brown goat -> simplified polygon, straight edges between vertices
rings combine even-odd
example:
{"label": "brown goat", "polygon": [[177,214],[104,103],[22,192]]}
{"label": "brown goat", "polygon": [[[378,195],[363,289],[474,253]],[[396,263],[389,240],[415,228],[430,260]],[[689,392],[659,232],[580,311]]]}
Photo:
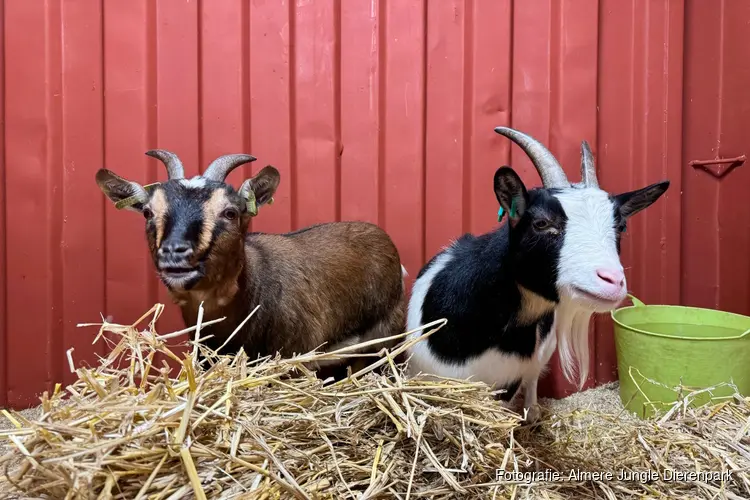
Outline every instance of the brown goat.
{"label": "brown goat", "polygon": [[[199,306],[203,302],[205,321],[221,317],[228,319],[201,330],[211,337],[205,344],[214,350],[220,347],[243,320],[259,305],[254,315],[223,349],[222,353],[237,352],[242,347],[251,358],[279,353],[284,356],[309,352],[325,344],[322,350],[328,352],[344,346],[404,332],[406,306],[402,267],[397,249],[388,235],[376,225],[363,222],[336,222],[320,224],[285,234],[247,233],[248,223],[260,207],[271,201],[280,181],[279,171],[268,165],[236,190],[224,181],[229,172],[241,165],[256,160],[250,155],[226,155],[214,160],[202,176],[185,179],[182,163],[174,153],[154,149],[146,154],[162,161],[168,169],[169,181],[145,188],[104,169],[97,171],[96,181],[101,190],[117,207],[141,212],[145,219],[147,241],[156,268],[172,299],[181,307],[183,319],[188,326],[196,324]],[[339,362],[329,362],[339,376],[346,365]],[[393,346],[381,344],[372,350]]]}

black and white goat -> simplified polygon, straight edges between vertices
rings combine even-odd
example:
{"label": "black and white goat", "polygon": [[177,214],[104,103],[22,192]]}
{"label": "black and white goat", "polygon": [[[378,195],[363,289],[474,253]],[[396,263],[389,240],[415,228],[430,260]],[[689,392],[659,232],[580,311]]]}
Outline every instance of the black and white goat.
{"label": "black and white goat", "polygon": [[[185,179],[183,166],[176,154],[163,150],[153,150],[146,153],[163,162],[168,172],[168,180],[149,189],[103,168],[96,173],[96,182],[105,195],[120,208],[125,208],[141,213],[145,219],[146,236],[155,267],[174,301],[179,304],[185,324],[194,325],[202,302],[206,320],[224,317],[228,320],[205,327],[207,346],[215,350],[225,343],[238,325],[259,305],[258,311],[225,346],[227,352],[237,352],[241,346],[251,358],[279,353],[285,356],[306,353],[325,344],[323,351],[329,351],[369,340],[403,333],[406,305],[403,277],[405,273],[396,247],[388,235],[376,225],[363,222],[337,222],[321,224],[284,234],[247,233],[248,223],[260,207],[270,202],[280,181],[279,171],[268,165],[236,190],[224,180],[236,167],[256,160],[251,155],[225,155],[212,162],[202,176]],[[313,368],[325,367],[333,376],[345,374],[343,362],[316,363]],[[393,343],[378,345],[374,350],[389,346]]]}
{"label": "black and white goat", "polygon": [[499,127],[494,131],[514,141],[528,155],[543,181],[543,188],[527,190],[519,176],[509,167],[499,167],[494,176],[494,192],[509,222],[491,232],[478,236],[466,234],[434,256],[420,271],[413,287],[407,315],[407,329],[412,330],[440,318],[447,318],[447,324],[428,338],[415,344],[410,351],[409,369],[411,373],[480,380],[505,392],[500,399],[510,402],[522,386],[529,422],[538,419],[537,382],[560,340],[561,360],[566,378],[572,382],[575,370],[574,357],[578,360],[579,388],[588,376],[588,336],[590,315],[613,310],[627,295],[626,279],[620,259],[620,238],[630,217],[654,203],[669,188],[668,180],[635,191],[611,195],[599,188],[592,154],[586,141],[582,142],[581,183],[571,184],[557,160],[539,141],[511,128]]}

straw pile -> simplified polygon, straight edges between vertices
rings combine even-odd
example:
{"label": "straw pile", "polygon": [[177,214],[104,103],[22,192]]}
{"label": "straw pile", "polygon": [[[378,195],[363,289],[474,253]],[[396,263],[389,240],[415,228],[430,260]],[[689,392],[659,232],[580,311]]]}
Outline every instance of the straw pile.
{"label": "straw pile", "polygon": [[[181,357],[166,343],[188,332],[159,336],[153,325],[162,308],[156,305],[147,329],[140,331],[135,326],[101,325],[99,339],[116,338],[111,354],[93,369],[78,368],[76,384],[43,398],[40,418],[28,419],[5,412],[17,428],[0,432],[0,440],[9,439],[13,450],[0,459],[5,478],[0,480],[0,495],[14,492],[20,498],[306,498],[733,498],[750,498],[750,399],[739,397],[705,410],[678,405],[659,421],[641,421],[614,411],[573,410],[545,416],[540,425],[526,427],[521,416],[497,403],[487,385],[467,381],[407,379],[392,359],[409,345],[407,341],[377,361],[387,374],[365,369],[338,383],[326,386],[305,368],[308,362],[325,357],[345,357],[347,349],[326,355],[308,354],[288,359],[249,360],[244,356],[223,356],[209,351],[198,341]],[[180,363],[178,375],[155,363],[157,353]],[[206,356],[203,365],[195,361],[198,348]],[[426,328],[430,335],[444,323],[438,322]],[[669,471],[693,476],[671,477]]]}

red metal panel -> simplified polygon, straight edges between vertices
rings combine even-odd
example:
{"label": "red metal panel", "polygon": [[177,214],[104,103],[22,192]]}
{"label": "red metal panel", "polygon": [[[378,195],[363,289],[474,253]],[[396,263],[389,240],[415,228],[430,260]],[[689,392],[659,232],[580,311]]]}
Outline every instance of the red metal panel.
{"label": "red metal panel", "polygon": [[[143,154],[156,146],[156,92],[156,52],[152,50],[156,41],[156,4],[147,0],[117,0],[104,4],[104,153],[104,165],[118,174],[145,183],[154,182],[163,173],[157,161]],[[137,214],[116,210],[111,203],[105,202],[106,301],[104,315],[111,316],[113,321],[126,324],[137,319],[157,301],[158,288],[154,278],[153,264],[146,251],[143,221]]]}
{"label": "red metal panel", "polygon": [[426,256],[432,256],[464,230],[465,199],[464,192],[468,186],[465,176],[469,165],[465,163],[465,148],[464,133],[468,124],[464,123],[464,90],[468,82],[466,72],[470,70],[466,56],[470,45],[465,43],[472,15],[462,0],[445,0],[439,4],[427,2],[427,31],[426,35],[427,53],[426,95],[425,194],[425,246]]}
{"label": "red metal panel", "polygon": [[[630,3],[606,0],[600,6],[598,160],[601,186],[610,191],[619,192],[639,188],[664,179],[671,180],[670,190],[654,206],[634,217],[628,224],[628,231],[622,241],[622,257],[631,293],[648,303],[679,303],[681,182],[682,160],[680,152],[682,123],[683,8],[681,2],[655,2],[641,1]],[[600,383],[616,379],[616,357],[611,321],[608,317],[597,320],[596,379]]]}
{"label": "red metal panel", "polygon": [[[621,192],[669,177],[673,184],[665,198],[633,220],[622,246],[631,290],[646,302],[683,303],[750,313],[750,265],[744,257],[750,247],[750,208],[738,203],[750,180],[746,165],[719,179],[688,166],[689,161],[748,154],[750,55],[743,30],[750,19],[750,7],[741,2],[578,0],[463,0],[392,2],[373,0],[157,2],[131,0],[50,2],[7,2],[3,8],[2,146],[0,224],[0,405],[26,406],[54,382],[71,380],[64,352],[73,346],[75,362],[92,362],[103,347],[90,345],[94,330],[77,330],[75,323],[97,321],[99,312],[119,322],[134,321],[158,300],[169,306],[159,328],[163,331],[180,326],[177,308],[170,304],[146,251],[141,217],[116,210],[98,192],[92,174],[102,165],[143,183],[165,178],[165,168],[143,153],[156,146],[179,152],[190,176],[220,154],[246,151],[259,159],[229,176],[234,186],[268,163],[280,169],[282,177],[275,204],[262,210],[251,229],[280,232],[322,221],[359,219],[377,222],[395,239],[412,282],[422,265],[443,246],[466,231],[480,233],[496,227],[492,174],[503,163],[518,168],[528,185],[540,185],[536,172],[520,150],[491,131],[497,125],[511,125],[538,136],[557,154],[572,179],[578,179],[580,140],[592,143],[604,189]],[[603,316],[595,320],[591,385],[614,379],[616,366],[610,318]],[[560,376],[557,357],[539,393],[561,397],[574,389]]]}
{"label": "red metal panel", "polygon": [[[750,16],[750,3],[723,0],[722,9],[724,15],[723,24],[717,31],[721,33],[722,45],[720,55],[721,66],[716,75],[721,81],[721,98],[717,155],[724,158],[741,155],[750,156],[750,96],[747,91],[750,87],[750,47],[747,42],[747,29]],[[750,204],[744,202],[750,187],[750,164],[746,163],[743,168],[736,168],[719,181],[721,188],[717,234],[721,249],[718,265],[719,271],[719,289],[718,304],[714,307],[750,315],[750,261],[747,257],[750,253]],[[695,204],[702,205],[697,199]],[[694,158],[685,158],[688,162]]]}
{"label": "red metal panel", "polygon": [[383,177],[381,187],[384,204],[384,216],[381,223],[389,233],[398,247],[402,257],[402,261],[410,275],[407,279],[409,286],[425,261],[424,244],[425,225],[424,219],[425,103],[425,73],[426,69],[425,32],[427,0],[419,0],[411,2],[383,2],[385,8],[380,11],[385,23],[381,48],[384,53],[383,70],[384,83],[381,96],[381,126],[384,140],[381,145]]}
{"label": "red metal panel", "polygon": [[[198,44],[199,79],[195,97],[200,103],[200,119],[195,121],[198,127],[200,157],[196,163],[202,173],[208,164],[220,155],[245,152],[256,155],[260,162],[267,161],[250,144],[249,100],[245,89],[249,83],[245,72],[249,37],[248,28],[249,12],[242,0],[222,0],[215,2],[200,2],[201,10],[198,14],[199,33]],[[227,181],[238,187],[251,173],[248,167],[243,166],[228,176]],[[189,102],[183,105],[189,109],[193,107]],[[185,138],[190,139],[196,136],[188,133]],[[215,56],[222,53],[222,57]]]}
{"label": "red metal panel", "polygon": [[[199,132],[200,97],[199,84],[201,74],[198,63],[202,59],[199,54],[200,25],[198,7],[201,2],[154,2],[155,8],[156,39],[155,44],[156,72],[156,141],[150,146],[171,150],[179,155],[185,167],[185,176],[189,178],[199,174],[199,151],[200,147]],[[158,301],[166,305],[157,327],[162,331],[174,331],[182,328],[182,319],[178,307],[172,303],[165,288],[156,282],[156,275],[151,275],[158,292]],[[156,160],[148,158],[155,166],[158,180],[167,179],[166,168]],[[120,213],[121,217],[129,215]]]}
{"label": "red metal panel", "polygon": [[294,195],[297,201],[297,227],[303,227],[317,223],[336,220],[340,211],[339,204],[339,112],[336,92],[337,88],[339,47],[339,2],[330,0],[323,2],[296,2],[291,21],[294,25],[294,38],[291,43],[294,51],[295,118],[296,140],[294,144],[297,164]]}
{"label": "red metal panel", "polygon": [[296,218],[297,200],[293,195],[296,184],[297,162],[295,148],[297,138],[294,111],[296,89],[294,83],[294,52],[292,46],[295,31],[294,16],[294,2],[279,3],[269,1],[259,2],[253,1],[245,13],[250,19],[243,24],[249,28],[243,30],[243,57],[234,63],[243,66],[244,109],[243,124],[250,124],[251,136],[251,153],[258,158],[256,169],[271,163],[281,172],[281,182],[274,197],[275,203],[260,210],[259,215],[253,223],[254,230],[284,232],[299,226]]}
{"label": "red metal panel", "polygon": [[382,212],[379,195],[380,186],[379,165],[381,154],[379,150],[381,137],[379,126],[382,85],[379,55],[383,53],[380,47],[384,25],[379,18],[379,7],[383,0],[346,0],[341,3],[341,39],[347,42],[341,44],[340,83],[341,97],[340,112],[341,126],[341,218],[345,220],[361,220],[377,223],[381,222]]}
{"label": "red metal panel", "polygon": [[[598,6],[596,1],[574,1],[536,0],[515,5],[514,32],[513,104],[512,127],[527,131],[546,143],[557,156],[571,181],[580,180],[580,143],[585,138],[597,154],[596,126],[597,90]],[[513,146],[511,165],[520,169],[524,179],[530,186],[540,185],[538,174],[520,149]],[[561,377],[555,376],[544,379],[540,386],[540,393],[562,395],[574,392],[575,388]],[[556,354],[551,361],[552,373],[559,373],[559,359]],[[592,356],[589,369],[591,374],[595,373],[596,356]],[[596,335],[590,341],[591,352],[596,352]],[[588,386],[595,383],[594,377],[590,376]]]}
{"label": "red metal panel", "polygon": [[[89,334],[76,326],[79,322],[94,320],[105,311],[104,201],[96,184],[92,183],[95,173],[103,164],[103,91],[102,4],[95,0],[63,3],[62,26],[65,42],[63,46],[62,117],[62,161],[54,167],[63,173],[62,193],[63,199],[63,212],[54,219],[54,224],[62,224],[62,260],[63,308],[62,349],[76,346],[72,356],[78,365],[82,361],[91,362],[104,352],[103,346],[86,342]],[[74,376],[64,362],[63,382],[70,383]],[[52,353],[61,362],[60,353]]]}
{"label": "red metal panel", "polygon": [[686,165],[691,161],[733,157],[750,154],[748,135],[750,128],[750,96],[747,91],[750,86],[750,51],[746,39],[747,24],[750,17],[750,3],[724,0],[711,4],[696,1],[688,2],[686,9],[686,50],[691,56],[685,63],[685,127],[684,160],[685,165],[684,191],[683,246],[682,301],[691,305],[716,308],[744,314],[750,314],[750,263],[747,257],[750,246],[750,208],[745,201],[750,183],[750,166],[747,162],[718,179],[706,172]]}
{"label": "red metal panel", "polygon": [[34,403],[36,393],[49,388],[51,381],[62,378],[60,359],[61,344],[60,340],[61,300],[60,275],[61,190],[60,181],[62,170],[56,162],[60,149],[61,88],[59,20],[60,16],[59,5],[36,2],[18,2],[5,5],[5,60],[6,108],[6,162],[11,166],[6,172],[7,249],[7,356],[6,361],[8,403],[14,407]]}
{"label": "red metal panel", "polygon": [[[259,155],[252,147],[250,139],[250,104],[248,95],[249,83],[247,68],[249,41],[249,8],[244,0],[223,0],[214,2],[199,2],[198,22],[197,57],[198,64],[197,97],[199,117],[196,121],[199,149],[197,166],[202,173],[210,162],[223,154],[244,153]],[[226,180],[238,189],[244,180],[252,175],[252,166],[244,165],[231,173]],[[186,138],[195,139],[196,135],[186,134]],[[188,109],[192,109],[190,103],[183,103]],[[267,160],[259,156],[259,161]],[[215,56],[222,53],[222,57]]]}
{"label": "red metal panel", "polygon": [[[5,126],[6,118],[4,99],[0,99],[0,219],[0,365],[0,407],[7,407],[7,360],[9,356],[7,345],[7,296],[6,292],[8,287],[6,249],[7,244],[6,231],[7,180],[6,171]],[[2,78],[0,78],[0,96],[5,96],[5,37],[0,37],[0,68],[2,68]],[[5,7],[0,4],[0,26],[4,27],[5,15]]]}
{"label": "red metal panel", "polygon": [[471,9],[467,9],[467,17],[472,16],[465,32],[466,52],[470,55],[466,62],[469,67],[463,96],[464,102],[464,171],[468,177],[464,192],[464,230],[477,234],[487,232],[496,226],[498,204],[492,184],[494,173],[501,165],[510,163],[510,142],[501,138],[493,131],[496,126],[509,124],[511,115],[512,51],[512,5],[510,1],[477,0],[469,3]]}

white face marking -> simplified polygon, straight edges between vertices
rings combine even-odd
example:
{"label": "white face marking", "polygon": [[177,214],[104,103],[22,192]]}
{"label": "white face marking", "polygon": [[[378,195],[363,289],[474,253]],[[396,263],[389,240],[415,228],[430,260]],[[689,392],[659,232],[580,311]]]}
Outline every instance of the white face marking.
{"label": "white face marking", "polygon": [[188,188],[198,189],[206,186],[206,180],[200,176],[196,176],[190,179],[181,179],[180,182],[182,185]]}
{"label": "white face marking", "polygon": [[582,307],[598,312],[606,312],[613,309],[626,297],[627,287],[624,276],[624,271],[616,247],[616,236],[614,224],[614,206],[605,191],[593,188],[568,189],[554,196],[560,201],[567,218],[558,267],[558,289],[561,295],[570,298]]}

